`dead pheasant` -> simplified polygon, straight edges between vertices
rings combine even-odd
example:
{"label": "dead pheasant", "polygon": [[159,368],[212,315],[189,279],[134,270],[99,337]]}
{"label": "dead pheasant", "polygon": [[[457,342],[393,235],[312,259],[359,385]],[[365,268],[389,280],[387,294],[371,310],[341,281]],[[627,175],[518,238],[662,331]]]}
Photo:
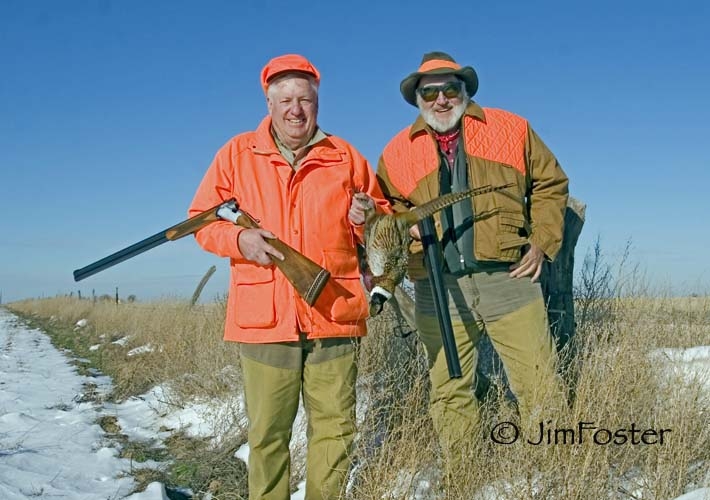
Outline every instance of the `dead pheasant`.
{"label": "dead pheasant", "polygon": [[406,274],[411,240],[409,229],[423,219],[459,201],[478,195],[502,190],[513,185],[513,183],[499,186],[486,186],[465,191],[443,195],[415,208],[408,212],[389,214],[376,213],[373,206],[366,211],[365,232],[365,242],[366,260],[371,274],[370,307],[370,316],[375,316],[381,312],[384,302],[391,298],[397,285],[401,282]]}

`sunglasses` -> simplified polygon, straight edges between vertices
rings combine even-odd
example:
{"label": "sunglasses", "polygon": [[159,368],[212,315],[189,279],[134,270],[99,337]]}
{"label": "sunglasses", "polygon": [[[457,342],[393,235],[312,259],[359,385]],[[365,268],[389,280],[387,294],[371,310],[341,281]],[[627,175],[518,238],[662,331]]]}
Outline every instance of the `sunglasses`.
{"label": "sunglasses", "polygon": [[448,82],[438,86],[431,85],[418,88],[417,91],[424,101],[429,102],[435,101],[438,97],[439,93],[442,92],[447,99],[452,99],[460,96],[462,88],[462,82]]}

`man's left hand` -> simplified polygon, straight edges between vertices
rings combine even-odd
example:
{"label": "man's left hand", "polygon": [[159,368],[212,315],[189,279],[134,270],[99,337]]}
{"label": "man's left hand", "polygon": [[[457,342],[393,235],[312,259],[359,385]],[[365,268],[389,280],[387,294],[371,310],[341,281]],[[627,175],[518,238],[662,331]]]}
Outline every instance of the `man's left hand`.
{"label": "man's left hand", "polygon": [[545,256],[544,252],[537,246],[531,243],[527,247],[527,248],[521,260],[517,263],[510,266],[511,271],[510,276],[514,278],[518,278],[527,276],[531,276],[531,281],[536,282],[540,277],[542,270],[542,266]]}
{"label": "man's left hand", "polygon": [[350,221],[355,225],[360,225],[364,223],[366,219],[366,212],[374,207],[374,202],[367,193],[358,192],[353,195],[348,216]]}

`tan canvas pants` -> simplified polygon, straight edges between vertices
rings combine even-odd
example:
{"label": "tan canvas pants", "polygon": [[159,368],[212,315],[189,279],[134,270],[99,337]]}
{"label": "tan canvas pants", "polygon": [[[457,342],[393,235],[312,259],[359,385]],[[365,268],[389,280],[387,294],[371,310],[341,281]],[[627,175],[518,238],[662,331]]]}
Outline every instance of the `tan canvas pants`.
{"label": "tan canvas pants", "polygon": [[450,379],[443,349],[439,324],[434,312],[432,293],[428,281],[422,280],[415,283],[417,329],[428,354],[431,380],[430,413],[445,453],[454,453],[479,439],[480,421],[478,402],[474,396],[472,388],[477,358],[476,345],[485,329],[501,359],[512,390],[518,400],[521,422],[525,423],[535,414],[545,410],[540,406],[554,400],[554,406],[559,405],[562,394],[560,381],[556,374],[556,352],[548,327],[547,318],[540,286],[527,278],[511,279],[506,271],[476,273],[458,278],[448,275],[443,275],[448,292],[449,308],[463,376],[459,379]]}
{"label": "tan canvas pants", "polygon": [[306,500],[335,499],[339,497],[350,463],[350,452],[355,433],[356,340],[350,339],[325,339],[292,343],[264,344],[241,344],[241,360],[249,425],[248,438],[250,449],[248,469],[249,500],[289,500],[290,459],[289,448],[292,427],[298,408],[299,396],[302,395],[308,420],[307,431]]}

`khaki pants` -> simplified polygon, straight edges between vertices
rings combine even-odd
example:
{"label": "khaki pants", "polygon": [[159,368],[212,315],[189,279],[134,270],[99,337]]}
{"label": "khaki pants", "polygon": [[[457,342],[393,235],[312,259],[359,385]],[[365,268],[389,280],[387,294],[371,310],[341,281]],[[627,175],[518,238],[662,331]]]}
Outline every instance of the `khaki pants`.
{"label": "khaki pants", "polygon": [[541,403],[545,402],[545,411],[557,412],[563,394],[560,381],[556,374],[556,351],[548,328],[547,317],[540,286],[527,278],[511,279],[506,271],[476,273],[458,278],[448,275],[443,275],[448,292],[449,309],[463,377],[450,380],[437,317],[434,312],[432,293],[428,281],[420,280],[415,283],[417,329],[428,353],[431,383],[430,410],[434,425],[445,453],[459,453],[461,449],[480,439],[480,420],[478,402],[473,394],[474,374],[477,361],[476,345],[485,329],[501,359],[512,390],[518,400],[521,421],[525,427],[535,414],[540,419]]}
{"label": "khaki pants", "polygon": [[324,339],[320,340],[272,344],[241,344],[241,362],[243,373],[247,413],[249,421],[248,440],[250,448],[248,474],[250,500],[289,500],[290,460],[289,445],[292,428],[302,394],[308,422],[307,429],[306,500],[336,499],[340,495],[350,463],[350,452],[355,433],[356,340],[352,339]]}

